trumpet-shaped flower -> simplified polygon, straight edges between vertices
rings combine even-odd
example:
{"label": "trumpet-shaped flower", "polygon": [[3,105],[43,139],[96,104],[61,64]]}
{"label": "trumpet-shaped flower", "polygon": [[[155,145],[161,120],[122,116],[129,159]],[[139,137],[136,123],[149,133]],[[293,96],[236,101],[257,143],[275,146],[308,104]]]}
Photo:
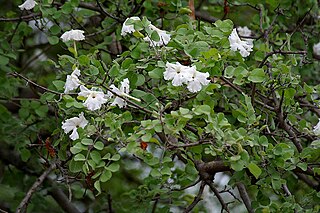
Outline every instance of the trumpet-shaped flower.
{"label": "trumpet-shaped flower", "polygon": [[34,8],[37,3],[38,2],[36,2],[33,0],[26,0],[24,3],[18,6],[21,10],[30,10]]}
{"label": "trumpet-shaped flower", "polygon": [[81,92],[77,95],[82,96],[87,98],[85,102],[84,101],[84,106],[88,108],[89,110],[93,111],[101,108],[102,104],[106,103],[107,101],[106,97],[105,99],[105,95],[102,91],[98,90],[90,90],[84,86],[82,84],[80,87]]}
{"label": "trumpet-shaped flower", "polygon": [[320,56],[320,42],[318,43],[313,46],[313,50],[314,54]]}
{"label": "trumpet-shaped flower", "polygon": [[[129,94],[129,86],[130,88],[128,77],[121,82],[121,84],[120,89],[119,89],[113,85],[110,86],[111,90],[116,94],[120,96],[126,96],[126,94]],[[111,106],[113,106],[117,105],[121,108],[125,107],[126,105],[126,101],[122,98],[117,96],[112,103]],[[114,95],[110,92],[109,91],[109,96],[113,96]]]}
{"label": "trumpet-shaped flower", "polygon": [[160,46],[167,45],[169,42],[171,38],[171,35],[167,32],[163,30],[158,29],[158,28],[151,24],[150,23],[149,28],[152,31],[156,31],[158,34],[160,38],[160,40],[158,41],[153,41],[149,36],[144,38],[144,40],[150,43],[150,46],[154,47],[156,46]]}
{"label": "trumpet-shaped flower", "polygon": [[88,123],[88,122],[85,118],[83,114],[83,112],[82,111],[79,115],[79,117],[75,117],[68,119],[63,122],[62,123],[62,128],[67,135],[71,130],[72,132],[70,136],[69,136],[72,140],[76,140],[79,138],[79,134],[78,134],[77,130],[79,127],[84,128]]}
{"label": "trumpet-shaped flower", "polygon": [[66,82],[64,87],[65,89],[64,93],[68,93],[73,90],[79,87],[80,83],[80,79],[79,81],[78,76],[80,76],[80,70],[77,68],[75,68],[73,72],[72,71],[71,75],[67,75],[67,77]]}
{"label": "trumpet-shaped flower", "polygon": [[238,35],[236,29],[233,29],[233,30],[228,39],[229,39],[231,50],[235,51],[239,50],[242,57],[246,57],[250,55],[250,53],[252,50],[253,46],[252,42],[244,41],[241,40]]}
{"label": "trumpet-shaped flower", "polygon": [[209,77],[209,73],[208,72],[204,73],[200,72],[195,69],[194,70],[191,80],[188,81],[187,86],[188,90],[193,93],[195,93],[201,90],[202,89],[202,85],[208,85],[210,82],[210,80],[206,79]]}
{"label": "trumpet-shaped flower", "polygon": [[192,79],[192,76],[195,71],[196,71],[195,67],[190,67],[182,65],[179,62],[173,63],[166,62],[166,69],[164,73],[164,79],[167,80],[172,80],[172,85],[175,86],[180,86],[184,83],[186,83]]}
{"label": "trumpet-shaped flower", "polygon": [[63,42],[71,41],[75,40],[73,41],[77,41],[84,40],[85,39],[84,32],[85,31],[79,30],[71,30],[66,32],[61,36],[61,40],[62,38]]}
{"label": "trumpet-shaped flower", "polygon": [[131,18],[127,18],[123,24],[121,31],[121,36],[126,36],[128,34],[132,33],[136,31],[134,28],[134,25],[132,24],[128,24],[127,21],[130,20],[136,21],[140,21],[140,18],[138,17],[129,17]]}
{"label": "trumpet-shaped flower", "polygon": [[315,134],[316,135],[320,136],[320,118],[317,124],[314,128],[313,131]]}

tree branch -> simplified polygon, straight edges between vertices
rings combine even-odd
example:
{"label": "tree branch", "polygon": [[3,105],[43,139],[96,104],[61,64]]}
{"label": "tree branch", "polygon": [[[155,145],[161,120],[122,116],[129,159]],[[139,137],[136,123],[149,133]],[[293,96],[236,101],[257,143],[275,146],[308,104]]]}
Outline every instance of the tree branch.
{"label": "tree branch", "polygon": [[56,168],[56,164],[54,162],[48,169],[44,171],[42,175],[38,178],[29,190],[24,198],[19,205],[16,211],[16,213],[26,212],[25,211],[33,194],[36,190],[43,182],[45,179],[50,173],[50,172]]}
{"label": "tree branch", "polygon": [[207,184],[203,181],[202,180],[200,187],[200,188],[197,195],[194,199],[192,203],[184,210],[184,213],[188,213],[189,212],[201,201],[201,197],[203,193],[204,189],[206,185]]}
{"label": "tree branch", "polygon": [[206,183],[210,188],[218,199],[222,207],[222,211],[223,209],[225,210],[229,213],[230,213],[230,211],[227,204],[224,201],[219,192],[215,187],[211,181],[207,180],[206,179]]}
{"label": "tree branch", "polygon": [[254,213],[254,211],[251,205],[251,201],[249,196],[243,183],[237,183],[237,187],[240,195],[249,213]]}

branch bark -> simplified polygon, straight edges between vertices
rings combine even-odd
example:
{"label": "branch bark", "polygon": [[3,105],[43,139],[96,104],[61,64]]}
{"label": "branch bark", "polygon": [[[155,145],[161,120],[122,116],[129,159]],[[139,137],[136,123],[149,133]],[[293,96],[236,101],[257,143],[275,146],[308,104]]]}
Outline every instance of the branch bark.
{"label": "branch bark", "polygon": [[51,164],[49,168],[43,172],[43,173],[36,181],[29,190],[24,198],[19,205],[16,211],[16,213],[18,213],[25,212],[28,205],[33,194],[37,189],[43,182],[45,179],[50,173],[50,172],[56,168],[56,164],[54,163],[52,164]]}

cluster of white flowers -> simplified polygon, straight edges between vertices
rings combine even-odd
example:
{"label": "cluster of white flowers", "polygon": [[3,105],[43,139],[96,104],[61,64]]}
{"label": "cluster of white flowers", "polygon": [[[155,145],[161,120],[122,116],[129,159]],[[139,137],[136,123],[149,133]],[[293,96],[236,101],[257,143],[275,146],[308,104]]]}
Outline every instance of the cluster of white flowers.
{"label": "cluster of white flowers", "polygon": [[38,2],[36,2],[33,0],[26,0],[24,3],[18,6],[21,10],[30,10],[34,8],[37,3]]}
{"label": "cluster of white flowers", "polygon": [[[79,84],[81,83],[78,78],[80,74],[80,70],[76,68],[72,73],[72,74],[67,76],[67,81],[65,87],[65,93],[77,88],[80,85],[80,91],[78,95],[86,98],[83,104],[88,110],[93,111],[100,109],[108,100],[114,96],[113,92],[117,95],[114,100],[111,104],[111,106],[117,106],[121,108],[126,106],[126,101],[123,99],[124,97],[132,99],[139,102],[141,100],[136,98],[129,95],[129,79],[127,78],[123,80],[120,84],[120,88],[115,87],[115,85],[111,85],[110,87],[113,93],[109,92],[107,95],[102,91],[98,88],[93,88],[90,90],[84,86]],[[64,122],[62,122],[62,127],[67,135],[72,129],[73,131],[70,137],[73,141],[79,138],[79,136],[77,132],[77,128],[80,127],[84,128],[88,122],[84,117],[82,112],[79,117],[75,117],[68,119]]]}
{"label": "cluster of white flowers", "polygon": [[66,82],[64,87],[65,89],[64,93],[66,94],[73,90],[78,88],[80,85],[80,81],[78,77],[80,76],[80,70],[77,68],[75,68],[71,74],[72,75],[67,75],[67,77]]}
{"label": "cluster of white flowers", "polygon": [[61,37],[61,38],[63,41],[64,42],[73,41],[77,41],[84,40],[85,39],[84,32],[83,30],[72,30],[65,32]]}
{"label": "cluster of white flowers", "polygon": [[316,44],[314,44],[313,49],[314,54],[318,56],[320,56],[320,42]]}
{"label": "cluster of white flowers", "polygon": [[233,30],[228,39],[229,39],[231,50],[235,51],[239,50],[242,57],[246,57],[249,56],[251,51],[252,51],[253,45],[252,40],[251,42],[246,40],[241,40],[238,35],[236,29],[233,29]]}
{"label": "cluster of white flowers", "polygon": [[[151,47],[167,45],[171,39],[171,35],[167,32],[163,30],[158,29],[158,28],[151,24],[150,24],[146,27],[152,32],[157,32],[160,38],[159,41],[154,41],[149,37],[152,35],[149,35],[145,37],[144,38],[145,41],[149,42]],[[131,18],[127,18],[125,22],[123,24],[121,32],[121,35],[124,36],[128,34],[130,34],[136,31],[133,24],[128,24],[127,21],[130,20],[136,21],[140,21],[140,18],[138,17],[129,17]]]}
{"label": "cluster of white flowers", "polygon": [[[118,88],[114,86],[116,85],[111,85],[110,87],[112,91],[113,92],[118,95],[124,97],[122,96],[127,96],[128,93],[129,95],[129,82],[128,77],[121,82],[120,90]],[[117,105],[121,108],[122,108],[126,106],[126,101],[124,99],[117,96],[114,100],[112,104],[110,105],[113,106]],[[109,97],[111,97],[114,95],[110,92],[108,92]]]}
{"label": "cluster of white flowers", "polygon": [[171,35],[165,31],[163,30],[158,29],[158,28],[151,24],[148,26],[151,31],[156,31],[158,34],[160,38],[159,41],[153,41],[150,37],[150,36],[145,37],[144,40],[150,43],[150,46],[154,47],[156,46],[160,46],[167,45],[171,39]]}
{"label": "cluster of white flowers", "polygon": [[79,115],[79,117],[75,117],[68,119],[64,122],[62,122],[62,128],[67,135],[71,130],[72,132],[70,136],[70,137],[72,140],[76,140],[79,138],[79,134],[78,134],[77,130],[79,127],[84,128],[88,123],[88,122],[85,118],[83,114],[83,112],[82,111]]}
{"label": "cluster of white flowers", "polygon": [[172,85],[175,86],[182,86],[183,84],[187,84],[187,87],[189,91],[194,93],[200,91],[204,85],[208,85],[211,81],[207,79],[209,77],[209,73],[204,73],[197,71],[195,66],[190,67],[182,65],[179,62],[173,63],[166,62],[166,69],[164,73],[164,79],[167,80],[172,80]]}
{"label": "cluster of white flowers", "polygon": [[107,102],[108,98],[99,88],[93,88],[90,90],[84,86],[82,84],[80,87],[81,92],[77,95],[87,98],[84,103],[83,105],[89,109],[87,110],[94,111],[101,108],[102,105]]}
{"label": "cluster of white flowers", "polygon": [[121,31],[121,36],[125,36],[129,33],[130,34],[135,32],[134,25],[126,23],[130,20],[136,21],[140,21],[142,20],[138,17],[129,17],[131,18],[127,18],[123,24]]}

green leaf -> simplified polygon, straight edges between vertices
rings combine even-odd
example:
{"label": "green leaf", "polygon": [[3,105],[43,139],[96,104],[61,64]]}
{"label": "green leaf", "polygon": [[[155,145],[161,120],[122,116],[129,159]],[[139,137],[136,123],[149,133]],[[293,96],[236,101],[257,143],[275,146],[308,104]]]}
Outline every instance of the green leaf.
{"label": "green leaf", "polygon": [[93,140],[91,139],[85,138],[81,140],[81,143],[84,145],[93,145]]}
{"label": "green leaf", "polygon": [[195,106],[197,107],[193,108],[194,113],[197,115],[205,114],[210,115],[211,111],[211,107],[208,105],[201,105],[199,106]]}
{"label": "green leaf", "polygon": [[252,70],[248,77],[248,80],[255,83],[259,83],[263,82],[266,78],[264,70],[261,68],[257,68],[253,70]]}
{"label": "green leaf", "polygon": [[96,164],[99,164],[101,160],[101,156],[99,152],[97,151],[92,151],[90,154],[92,160],[94,160]]}
{"label": "green leaf", "polygon": [[2,55],[0,55],[0,65],[5,65],[9,63],[9,58],[6,57]]}
{"label": "green leaf", "polygon": [[74,160],[77,161],[85,161],[86,159],[86,158],[83,154],[79,153],[76,155],[75,154]]}
{"label": "green leaf", "polygon": [[98,150],[103,150],[104,146],[104,144],[100,141],[99,141],[94,144],[94,148],[96,148]]}
{"label": "green leaf", "polygon": [[159,68],[155,68],[154,70],[148,72],[148,74],[151,78],[156,79],[162,79],[163,75],[163,69]]}
{"label": "green leaf", "polygon": [[100,179],[101,182],[105,182],[109,180],[110,178],[111,180],[112,175],[111,171],[107,170],[106,170],[101,174]]}
{"label": "green leaf", "polygon": [[27,162],[31,156],[31,152],[27,149],[24,148],[20,150],[21,160],[25,162]]}
{"label": "green leaf", "polygon": [[151,35],[151,40],[155,41],[156,42],[160,41],[160,37],[158,33],[156,32],[158,31],[153,31]]}
{"label": "green leaf", "polygon": [[121,66],[123,69],[128,69],[131,64],[133,64],[133,60],[130,58],[125,59],[122,63]]}
{"label": "green leaf", "polygon": [[256,179],[258,179],[262,172],[262,170],[254,163],[250,163],[248,166],[249,171],[254,175]]}
{"label": "green leaf", "polygon": [[118,163],[114,163],[110,164],[110,165],[106,167],[106,169],[112,171],[110,172],[115,172],[119,170],[120,166]]}
{"label": "green leaf", "polygon": [[57,89],[57,90],[62,91],[60,90],[64,90],[64,88],[65,82],[60,80],[57,80],[52,82],[53,84]]}
{"label": "green leaf", "polygon": [[50,36],[52,37],[48,37],[48,40],[51,45],[54,45],[59,43],[59,37],[55,36]]}
{"label": "green leaf", "polygon": [[58,25],[54,25],[50,28],[50,32],[54,35],[58,35],[56,34],[60,33],[61,30],[59,26]]}
{"label": "green leaf", "polygon": [[106,153],[108,154],[104,155],[102,159],[105,160],[109,160],[111,156],[111,154],[110,153]]}
{"label": "green leaf", "polygon": [[71,172],[76,173],[81,171],[82,170],[82,166],[83,164],[84,163],[75,161],[72,159],[69,164],[69,168]]}
{"label": "green leaf", "polygon": [[[119,154],[115,154],[115,156],[114,154],[110,160],[113,161],[118,161],[119,160],[121,156]],[[108,154],[109,154],[109,153],[108,152]]]}
{"label": "green leaf", "polygon": [[99,180],[95,182],[94,185],[95,189],[98,191],[98,195],[101,194],[101,190],[100,181]]}

